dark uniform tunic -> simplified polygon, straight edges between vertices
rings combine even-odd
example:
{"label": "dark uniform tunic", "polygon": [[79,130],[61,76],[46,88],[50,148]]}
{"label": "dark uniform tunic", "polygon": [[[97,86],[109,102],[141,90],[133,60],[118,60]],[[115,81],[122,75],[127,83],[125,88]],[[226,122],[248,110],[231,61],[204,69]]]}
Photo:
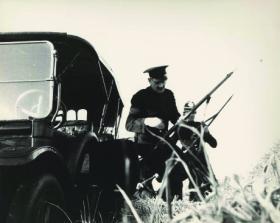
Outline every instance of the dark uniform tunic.
{"label": "dark uniform tunic", "polygon": [[178,112],[174,96],[171,90],[167,89],[162,93],[158,93],[154,91],[150,86],[137,92],[132,98],[131,103],[131,107],[126,123],[126,129],[129,131],[135,132],[135,141],[139,143],[146,143],[155,144],[158,140],[146,131],[144,123],[144,119],[148,117],[157,117],[163,120],[165,125],[165,129],[161,130],[150,128],[156,134],[161,136],[167,131],[168,125],[169,120],[174,124],[180,116],[179,112]]}

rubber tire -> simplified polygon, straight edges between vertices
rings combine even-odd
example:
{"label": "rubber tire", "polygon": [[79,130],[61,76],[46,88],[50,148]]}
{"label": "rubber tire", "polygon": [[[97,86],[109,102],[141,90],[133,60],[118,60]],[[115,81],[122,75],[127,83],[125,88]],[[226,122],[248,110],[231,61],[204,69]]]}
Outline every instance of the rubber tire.
{"label": "rubber tire", "polygon": [[[58,208],[45,202],[49,202],[58,206],[64,211],[64,194],[62,189],[58,181],[53,175],[49,174],[45,174],[38,177],[34,180],[23,184],[18,187],[14,196],[12,200],[7,219],[6,223],[46,223],[44,222],[53,223],[60,223],[65,221],[65,217],[62,211]],[[41,216],[40,217],[40,212],[45,213],[44,217]],[[50,217],[47,221],[43,220],[45,216],[46,218]]]}

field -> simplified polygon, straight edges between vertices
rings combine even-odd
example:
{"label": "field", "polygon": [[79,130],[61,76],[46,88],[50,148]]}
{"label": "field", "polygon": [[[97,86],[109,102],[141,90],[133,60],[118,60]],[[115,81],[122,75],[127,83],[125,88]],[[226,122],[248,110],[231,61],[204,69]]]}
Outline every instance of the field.
{"label": "field", "polygon": [[[231,178],[225,178],[224,182],[219,182],[215,187],[212,193],[208,195],[204,201],[200,202],[190,202],[188,199],[188,188],[184,187],[184,196],[183,200],[174,200],[169,206],[160,199],[153,198],[139,199],[133,200],[130,207],[133,211],[128,214],[123,215],[122,222],[176,222],[205,223],[213,222],[218,223],[243,223],[248,222],[261,223],[270,222],[276,223],[280,221],[280,144],[278,143],[264,156],[251,172],[249,176],[245,179],[236,175]],[[172,211],[172,216],[170,216],[170,208]]]}
{"label": "field", "polygon": [[[280,221],[280,143],[273,146],[270,150],[258,163],[252,170],[247,178],[242,178],[237,175],[231,177],[226,177],[223,182],[219,182],[212,185],[214,191],[209,194],[200,202],[193,202],[189,201],[188,179],[184,183],[183,196],[183,200],[174,200],[169,204],[158,197],[154,198],[145,197],[139,198],[129,198],[121,188],[118,188],[125,201],[124,206],[118,214],[101,218],[96,208],[88,208],[86,204],[84,210],[81,210],[81,220],[74,222],[86,223],[105,222],[137,222],[166,223],[164,222],[199,223],[279,223]],[[159,191],[159,194],[163,192],[164,185]]]}

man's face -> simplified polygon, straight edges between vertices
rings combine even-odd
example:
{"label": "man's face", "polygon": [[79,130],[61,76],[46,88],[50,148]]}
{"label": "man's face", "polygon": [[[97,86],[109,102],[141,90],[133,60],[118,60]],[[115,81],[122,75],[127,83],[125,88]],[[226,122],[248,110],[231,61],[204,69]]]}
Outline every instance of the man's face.
{"label": "man's face", "polygon": [[159,93],[163,93],[165,90],[166,80],[163,79],[149,78],[149,82],[151,87],[155,92]]}
{"label": "man's face", "polygon": [[188,121],[194,121],[195,117],[195,114],[193,113],[188,117]]}

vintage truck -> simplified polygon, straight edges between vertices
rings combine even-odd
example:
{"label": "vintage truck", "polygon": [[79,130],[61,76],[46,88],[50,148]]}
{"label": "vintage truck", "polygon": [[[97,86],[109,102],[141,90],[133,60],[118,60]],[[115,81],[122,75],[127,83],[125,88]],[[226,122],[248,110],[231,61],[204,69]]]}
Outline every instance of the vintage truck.
{"label": "vintage truck", "polygon": [[91,153],[100,142],[116,139],[123,106],[111,69],[103,62],[91,44],[82,38],[64,33],[38,32],[0,33],[0,92],[1,96],[0,125],[0,222],[13,223],[19,222],[23,223],[64,222],[65,217],[63,212],[72,213],[72,209],[77,208],[83,193],[92,185],[94,180],[91,174]]}

